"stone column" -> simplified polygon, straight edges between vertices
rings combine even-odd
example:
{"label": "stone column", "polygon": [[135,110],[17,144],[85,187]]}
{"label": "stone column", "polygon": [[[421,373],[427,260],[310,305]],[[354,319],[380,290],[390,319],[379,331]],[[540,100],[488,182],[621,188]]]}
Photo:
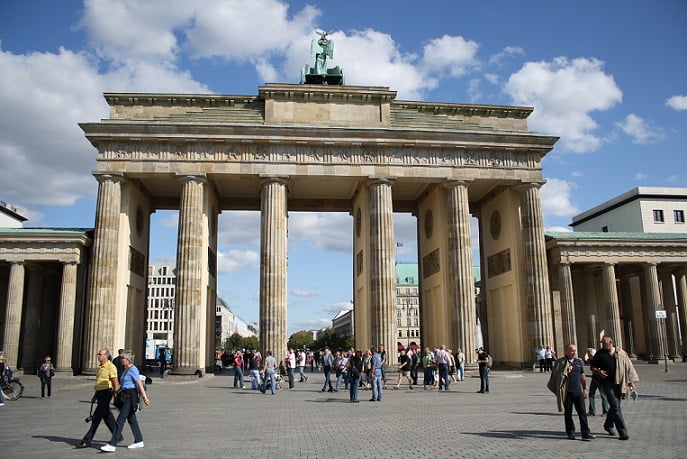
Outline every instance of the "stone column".
{"label": "stone column", "polygon": [[97,357],[98,350],[107,346],[114,353],[114,331],[117,279],[118,256],[119,221],[121,209],[121,188],[124,178],[121,174],[104,174],[95,176],[99,183],[98,197],[92,254],[90,292],[85,321],[85,331],[83,364],[84,374],[94,374],[98,366]]}
{"label": "stone column", "polygon": [[540,344],[554,346],[550,297],[542,212],[539,189],[542,184],[536,183],[529,183],[518,188],[521,194],[521,216],[524,241],[525,265],[525,272],[527,284],[527,307],[529,322],[529,344],[531,350],[537,349]]}
{"label": "stone column", "polygon": [[665,325],[664,331],[666,334],[667,355],[674,360],[680,357],[678,340],[679,336],[677,310],[675,296],[675,290],[673,284],[673,272],[669,269],[662,269],[659,273],[660,290],[662,294],[663,308],[666,311],[667,317],[664,321]]}
{"label": "stone column", "polygon": [[559,265],[559,281],[560,299],[562,312],[563,330],[563,347],[570,343],[574,343],[580,347],[577,342],[577,338],[575,310],[573,286],[570,263],[562,260]]}
{"label": "stone column", "polygon": [[587,317],[588,341],[588,346],[596,349],[600,347],[600,325],[598,309],[598,304],[596,298],[595,274],[589,270],[584,270],[585,290],[585,298]]}
{"label": "stone column", "polygon": [[204,189],[207,182],[203,175],[180,175],[182,186],[179,216],[177,262],[177,270],[174,331],[174,374],[194,374],[200,370],[202,375],[205,368],[205,361],[200,358],[199,351],[202,347],[201,327],[206,326],[202,323],[204,305],[201,301],[203,287],[202,283],[203,263],[203,251],[207,250],[203,242],[203,209]]}
{"label": "stone column", "polygon": [[371,319],[371,334],[373,345],[383,344],[387,350],[388,364],[393,365],[396,349],[397,335],[395,315],[396,308],[395,273],[395,243],[393,225],[392,180],[388,179],[375,179],[370,182],[370,240],[371,292],[370,296],[372,304],[370,309]]}
{"label": "stone column", "polygon": [[24,297],[25,267],[23,262],[12,262],[10,270],[6,308],[5,329],[3,347],[6,360],[12,367],[18,364],[18,356]]}
{"label": "stone column", "polygon": [[678,316],[679,326],[681,333],[681,354],[687,354],[687,267],[686,267],[676,272],[677,300],[678,298]]}
{"label": "stone column", "polygon": [[287,247],[288,225],[287,190],[287,183],[285,178],[269,177],[262,183],[261,202],[261,217],[260,234],[261,254],[260,277],[260,344],[264,353],[270,349],[277,362],[284,360],[287,350],[286,346],[287,320]]}
{"label": "stone column", "polygon": [[657,270],[657,263],[647,263],[643,265],[644,273],[644,278],[646,290],[646,302],[644,314],[644,318],[648,335],[649,360],[652,361],[663,359],[665,354],[663,326],[656,317],[655,311],[661,308],[661,301]]}
{"label": "stone column", "polygon": [[621,330],[619,309],[619,305],[614,264],[605,262],[602,268],[602,273],[604,289],[604,306],[607,310],[608,321],[606,326],[607,334],[613,337],[616,346],[624,349]]}
{"label": "stone column", "polygon": [[446,184],[448,199],[448,250],[450,283],[452,304],[450,304],[449,316],[451,320],[451,335],[454,342],[448,343],[454,350],[460,348],[467,354],[476,348],[476,318],[472,253],[471,246],[470,216],[468,198],[468,182],[457,181]]}
{"label": "stone column", "polygon": [[62,372],[72,372],[72,357],[75,323],[74,325],[75,313],[77,275],[77,262],[65,262],[63,266],[60,300],[57,329],[57,339],[55,357],[55,362],[56,370]]}

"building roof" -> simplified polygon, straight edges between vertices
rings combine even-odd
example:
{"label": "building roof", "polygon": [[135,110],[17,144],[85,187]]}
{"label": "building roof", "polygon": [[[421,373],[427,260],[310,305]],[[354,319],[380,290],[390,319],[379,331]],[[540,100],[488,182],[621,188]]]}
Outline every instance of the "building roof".
{"label": "building roof", "polygon": [[687,240],[687,233],[651,233],[629,232],[550,232],[546,231],[545,236],[546,240],[559,239],[594,240]]}
{"label": "building roof", "polygon": [[412,285],[416,286],[419,282],[418,273],[418,263],[406,262],[397,262],[395,267],[396,269],[396,282],[397,286],[407,286]]}
{"label": "building roof", "polygon": [[21,210],[3,201],[0,201],[0,212],[4,213],[8,215],[12,218],[20,222],[25,222],[23,221],[29,220],[19,212]]}
{"label": "building roof", "polygon": [[635,200],[642,199],[683,200],[687,200],[687,188],[667,187],[636,187],[636,188],[615,197],[599,205],[577,215],[573,217],[570,226],[575,226],[591,219]]}
{"label": "building roof", "polygon": [[32,228],[0,228],[0,234],[15,234],[19,235],[46,234],[73,235],[86,235],[94,230],[91,228],[44,228],[34,227]]}

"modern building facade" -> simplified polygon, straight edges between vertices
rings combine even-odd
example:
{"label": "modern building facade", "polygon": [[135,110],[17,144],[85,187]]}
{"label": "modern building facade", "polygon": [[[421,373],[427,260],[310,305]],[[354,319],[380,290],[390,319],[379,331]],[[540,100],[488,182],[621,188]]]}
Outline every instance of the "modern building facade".
{"label": "modern building facade", "polygon": [[396,317],[398,334],[397,338],[397,342],[403,344],[406,348],[412,341],[419,345],[421,341],[420,329],[420,306],[418,268],[418,263],[396,262]]}

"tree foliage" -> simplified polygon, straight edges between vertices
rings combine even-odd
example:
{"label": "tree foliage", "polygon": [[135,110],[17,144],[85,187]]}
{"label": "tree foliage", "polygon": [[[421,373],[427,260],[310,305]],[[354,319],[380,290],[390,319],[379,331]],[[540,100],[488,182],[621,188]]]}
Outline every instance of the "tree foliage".
{"label": "tree foliage", "polygon": [[243,337],[237,333],[234,333],[225,341],[224,346],[225,349],[233,350],[238,349],[259,349],[259,339],[255,336]]}
{"label": "tree foliage", "polygon": [[332,328],[328,328],[313,344],[313,348],[318,349],[325,348],[323,347],[327,346],[331,349],[347,349],[355,346],[355,336],[345,337],[341,337],[337,336]]}
{"label": "tree foliage", "polygon": [[312,337],[312,334],[306,331],[299,331],[291,335],[287,343],[287,347],[295,349],[300,348],[312,348],[314,341]]}

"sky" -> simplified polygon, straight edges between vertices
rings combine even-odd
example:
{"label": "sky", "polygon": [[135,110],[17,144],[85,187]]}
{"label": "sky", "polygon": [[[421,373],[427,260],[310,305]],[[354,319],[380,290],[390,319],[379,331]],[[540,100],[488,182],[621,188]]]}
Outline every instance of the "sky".
{"label": "sky", "polygon": [[[317,29],[331,31],[336,47],[331,65],[343,66],[348,84],[390,87],[403,100],[526,106],[535,108],[527,123],[531,131],[561,137],[555,148],[542,161],[546,182],[541,191],[546,229],[567,231],[573,216],[637,186],[687,187],[685,151],[687,136],[687,2],[622,0],[569,2],[493,0],[488,2],[441,0],[426,3],[406,0],[289,1],[271,0],[37,0],[0,0],[0,199],[17,207],[30,219],[24,226],[90,227],[94,225],[97,183],[93,176],[96,154],[77,123],[94,122],[110,116],[103,92],[209,93],[253,96],[264,83],[299,83],[301,66],[313,63],[309,47]],[[352,219],[348,214],[289,213],[288,332],[327,326],[339,310],[352,307]],[[234,311],[248,323],[259,321],[259,212],[224,212],[219,219],[218,291]],[[178,212],[158,211],[151,218],[151,262],[175,262]],[[399,213],[394,220],[399,261],[416,262],[415,218]]]}

